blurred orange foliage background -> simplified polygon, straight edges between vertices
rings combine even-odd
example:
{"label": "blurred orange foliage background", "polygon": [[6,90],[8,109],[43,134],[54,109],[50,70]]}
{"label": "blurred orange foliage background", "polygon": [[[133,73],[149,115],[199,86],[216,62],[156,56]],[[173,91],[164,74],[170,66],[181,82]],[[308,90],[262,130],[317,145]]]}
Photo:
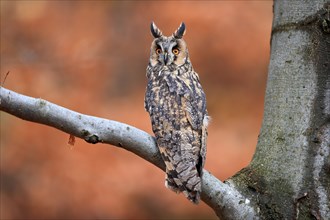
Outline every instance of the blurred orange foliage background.
{"label": "blurred orange foliage background", "polygon": [[[220,179],[225,180],[247,165],[253,156],[261,123],[270,49],[270,37],[272,17],[272,1],[267,1],[161,1],[1,1],[1,83],[6,73],[11,71],[3,86],[29,96],[41,98],[79,112],[126,123],[152,134],[149,117],[143,106],[146,81],[145,75],[152,38],[149,27],[153,20],[165,35],[171,35],[183,20],[187,27],[185,38],[188,46],[192,63],[199,75],[207,97],[208,111],[212,118],[209,133],[206,169]],[[1,112],[1,219],[98,219],[217,219],[213,210],[203,203],[197,206],[192,204],[181,195],[177,195],[164,187],[164,173],[144,160],[127,151],[105,144],[90,145],[77,138],[74,147],[68,146],[69,135],[49,127],[25,121]]]}

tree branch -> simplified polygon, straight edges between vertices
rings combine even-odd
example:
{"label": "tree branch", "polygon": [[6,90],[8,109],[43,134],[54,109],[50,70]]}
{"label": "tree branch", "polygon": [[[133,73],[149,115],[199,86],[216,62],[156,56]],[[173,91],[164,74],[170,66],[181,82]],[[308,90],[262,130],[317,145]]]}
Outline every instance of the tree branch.
{"label": "tree branch", "polygon": [[[22,95],[2,87],[0,87],[0,110],[25,120],[34,122],[50,126],[94,144],[99,143],[106,143],[123,148],[133,153],[146,160],[165,171],[165,165],[160,155],[154,138],[145,132],[129,125],[115,121],[104,119],[97,117],[82,114],[65,108],[49,102],[42,99],[38,99]],[[250,219],[255,218],[257,214],[250,203],[250,200],[246,198],[238,191],[233,182],[223,183],[204,169],[202,191],[202,200],[210,206],[216,212],[219,217],[229,219]]]}

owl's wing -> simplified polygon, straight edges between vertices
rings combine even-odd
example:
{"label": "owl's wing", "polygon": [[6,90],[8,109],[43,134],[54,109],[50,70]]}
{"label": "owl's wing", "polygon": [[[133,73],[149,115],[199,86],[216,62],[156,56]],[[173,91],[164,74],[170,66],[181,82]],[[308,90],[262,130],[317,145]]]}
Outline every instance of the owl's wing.
{"label": "owl's wing", "polygon": [[155,82],[153,79],[153,71],[151,67],[149,66],[148,66],[146,71],[146,75],[148,80],[147,86],[145,94],[144,103],[145,110],[150,114],[151,110],[151,103],[154,99],[152,90],[153,86],[153,82],[154,84]]}
{"label": "owl's wing", "polygon": [[204,119],[207,115],[205,94],[199,82],[198,77],[193,78],[195,79],[184,79],[182,80],[184,87],[183,85],[182,99],[182,103],[186,112],[186,116],[194,130],[202,130],[203,125],[203,121]]}
{"label": "owl's wing", "polygon": [[191,101],[190,98],[183,97],[182,100],[183,105],[185,109],[186,116],[190,124],[194,130],[201,130],[202,128],[203,112],[201,112],[202,108],[201,110],[197,105],[196,107],[197,103],[196,101]]}
{"label": "owl's wing", "polygon": [[196,167],[198,172],[202,179],[202,173],[206,158],[206,150],[207,138],[208,132],[207,134],[207,129],[209,118],[206,113],[201,111],[200,107],[198,107],[198,103],[192,102],[188,100],[187,99],[185,103],[186,109],[186,114],[187,118],[193,129],[198,131],[199,135],[200,146],[198,159],[196,162]]}
{"label": "owl's wing", "polygon": [[206,157],[206,150],[207,134],[208,136],[207,129],[209,121],[209,117],[207,113],[206,104],[206,99],[205,94],[203,90],[199,81],[198,75],[195,72],[191,75],[193,79],[188,80],[184,80],[186,87],[190,90],[185,92],[182,99],[187,119],[194,130],[198,131],[200,135],[200,146],[199,159],[197,164],[197,168],[200,174],[202,174],[202,170],[204,166]]}
{"label": "owl's wing", "polygon": [[152,100],[152,94],[153,96],[151,89],[152,91],[152,81],[150,80],[148,80],[148,82],[145,94],[144,103],[144,107],[146,111],[150,113],[151,103],[150,103]]}

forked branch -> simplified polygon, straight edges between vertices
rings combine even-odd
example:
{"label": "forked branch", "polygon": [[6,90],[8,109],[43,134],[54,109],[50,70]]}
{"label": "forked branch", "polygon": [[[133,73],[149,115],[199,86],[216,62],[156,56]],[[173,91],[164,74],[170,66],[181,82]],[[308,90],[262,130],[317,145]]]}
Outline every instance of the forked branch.
{"label": "forked branch", "polygon": [[[19,94],[0,86],[0,110],[25,120],[50,126],[94,144],[99,143],[104,143],[123,148],[137,155],[153,164],[163,170],[165,166],[157,147],[154,138],[145,132],[129,125],[122,123],[97,117],[82,114],[65,108],[39,98],[34,98]],[[223,183],[204,169],[202,191],[202,200],[206,203],[216,212],[219,217],[223,217],[227,219],[250,219],[257,216],[248,199],[243,196],[237,189],[233,183]]]}

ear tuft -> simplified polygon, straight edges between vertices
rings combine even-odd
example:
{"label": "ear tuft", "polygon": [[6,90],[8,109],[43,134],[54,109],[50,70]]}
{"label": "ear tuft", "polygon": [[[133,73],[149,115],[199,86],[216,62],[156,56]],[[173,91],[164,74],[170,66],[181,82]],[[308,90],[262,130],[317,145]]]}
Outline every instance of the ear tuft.
{"label": "ear tuft", "polygon": [[162,33],[158,27],[157,27],[153,21],[151,23],[150,29],[151,27],[151,32],[154,38],[158,38],[162,36]]}
{"label": "ear tuft", "polygon": [[185,26],[184,22],[182,22],[178,29],[173,33],[173,36],[178,39],[181,39],[185,33]]}

